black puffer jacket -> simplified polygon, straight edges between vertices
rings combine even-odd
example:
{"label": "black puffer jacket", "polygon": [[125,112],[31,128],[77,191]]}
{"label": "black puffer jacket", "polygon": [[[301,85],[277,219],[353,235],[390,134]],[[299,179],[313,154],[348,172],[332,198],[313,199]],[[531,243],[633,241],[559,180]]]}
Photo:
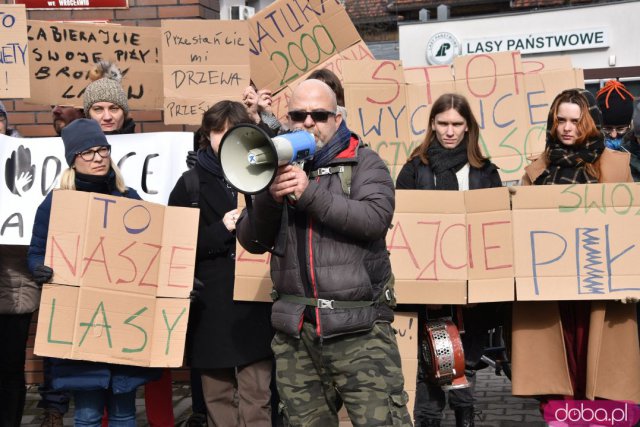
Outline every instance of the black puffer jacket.
{"label": "black puffer jacket", "polygon": [[[396,189],[410,189],[435,190],[435,184],[434,173],[430,166],[422,163],[419,157],[417,157],[404,165],[399,174],[396,181]],[[469,167],[469,190],[488,188],[500,187],[502,184],[497,167],[488,160],[482,168]]]}
{"label": "black puffer jacket", "polygon": [[[357,136],[352,135],[350,146],[328,165],[353,164],[350,197],[343,192],[341,177],[337,174],[323,175],[313,179],[295,205],[288,204],[288,228],[278,237],[286,240],[283,257],[272,256],[271,275],[275,290],[280,294],[311,297],[340,301],[377,301],[391,276],[391,266],[384,238],[392,220],[395,203],[394,185],[388,169],[378,155],[370,149],[361,146]],[[317,308],[315,314],[317,334],[324,338],[371,329],[375,322],[392,322],[394,313],[386,303],[364,307],[344,309]],[[283,205],[277,203],[266,190],[255,197],[253,217],[254,227],[249,222],[245,211],[236,225],[239,242],[250,252],[261,253],[265,251],[263,247],[252,242],[254,229],[261,243],[269,248],[275,245],[280,229]],[[291,336],[299,337],[305,305],[278,299],[272,307],[272,324],[274,328]],[[302,212],[306,225],[303,229],[296,225],[296,219]],[[301,265],[299,253],[304,253],[305,265]],[[304,248],[298,248],[299,242],[304,242]]]}

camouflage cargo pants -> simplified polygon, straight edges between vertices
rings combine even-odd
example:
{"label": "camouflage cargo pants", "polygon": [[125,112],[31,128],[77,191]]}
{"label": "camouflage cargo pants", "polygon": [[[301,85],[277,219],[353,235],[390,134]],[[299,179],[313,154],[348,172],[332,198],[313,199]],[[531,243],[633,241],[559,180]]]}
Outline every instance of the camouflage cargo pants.
{"label": "camouflage cargo pants", "polygon": [[288,425],[294,427],[319,427],[338,426],[337,406],[341,400],[344,404],[354,427],[391,426],[412,426],[407,406],[408,397],[405,391],[399,352],[394,332],[389,323],[377,323],[371,331],[327,339],[321,343],[315,333],[315,326],[304,322],[300,340],[277,332],[272,342],[276,363],[276,379],[281,401],[280,408]]}

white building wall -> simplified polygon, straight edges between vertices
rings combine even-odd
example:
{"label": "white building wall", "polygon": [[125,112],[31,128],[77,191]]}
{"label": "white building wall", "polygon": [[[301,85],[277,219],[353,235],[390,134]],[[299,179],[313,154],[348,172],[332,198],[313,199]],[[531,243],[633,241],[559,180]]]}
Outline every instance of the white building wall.
{"label": "white building wall", "polygon": [[[604,29],[608,39],[608,47],[583,50],[570,50],[537,54],[523,54],[523,57],[539,56],[570,55],[574,67],[586,69],[640,66],[640,1],[630,1],[628,2],[567,8],[559,10],[548,10],[455,20],[408,23],[399,26],[399,40],[400,58],[405,66],[420,66],[429,65],[426,58],[428,40],[434,35],[441,32],[448,32],[455,36],[460,44],[461,52],[466,39],[488,38],[518,35],[522,37],[532,34],[565,32],[569,30]],[[615,61],[615,66],[610,66],[610,60]]]}

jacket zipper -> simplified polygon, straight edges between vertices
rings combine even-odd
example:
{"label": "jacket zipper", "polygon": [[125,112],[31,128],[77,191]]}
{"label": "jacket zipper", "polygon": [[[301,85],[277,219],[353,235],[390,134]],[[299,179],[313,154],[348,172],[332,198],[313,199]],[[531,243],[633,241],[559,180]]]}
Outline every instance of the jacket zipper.
{"label": "jacket zipper", "polygon": [[[308,240],[309,258],[310,278],[314,297],[317,301],[318,297],[318,292],[316,284],[316,280],[314,266],[314,258],[312,241],[313,231],[313,218],[309,217],[309,221]],[[316,335],[322,339],[322,330],[319,309],[316,305],[315,309],[316,319]],[[319,182],[319,177],[320,176],[316,177],[316,182]]]}

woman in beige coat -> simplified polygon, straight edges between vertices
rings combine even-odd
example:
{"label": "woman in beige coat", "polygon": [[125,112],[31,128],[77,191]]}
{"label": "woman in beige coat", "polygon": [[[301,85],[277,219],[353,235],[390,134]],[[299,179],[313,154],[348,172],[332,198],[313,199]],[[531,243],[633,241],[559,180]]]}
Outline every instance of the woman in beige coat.
{"label": "woman in beige coat", "polygon": [[[513,394],[538,396],[544,402],[553,399],[594,399],[599,398],[640,402],[640,353],[634,304],[626,304],[616,301],[551,301],[547,302],[519,302],[514,304],[512,344]],[[591,105],[585,91],[575,89],[565,91],[558,95],[551,106],[548,119],[546,148],[543,154],[525,169],[524,185],[543,185],[618,182],[632,182],[628,153],[605,150],[603,138],[594,121],[599,115],[594,99]]]}

